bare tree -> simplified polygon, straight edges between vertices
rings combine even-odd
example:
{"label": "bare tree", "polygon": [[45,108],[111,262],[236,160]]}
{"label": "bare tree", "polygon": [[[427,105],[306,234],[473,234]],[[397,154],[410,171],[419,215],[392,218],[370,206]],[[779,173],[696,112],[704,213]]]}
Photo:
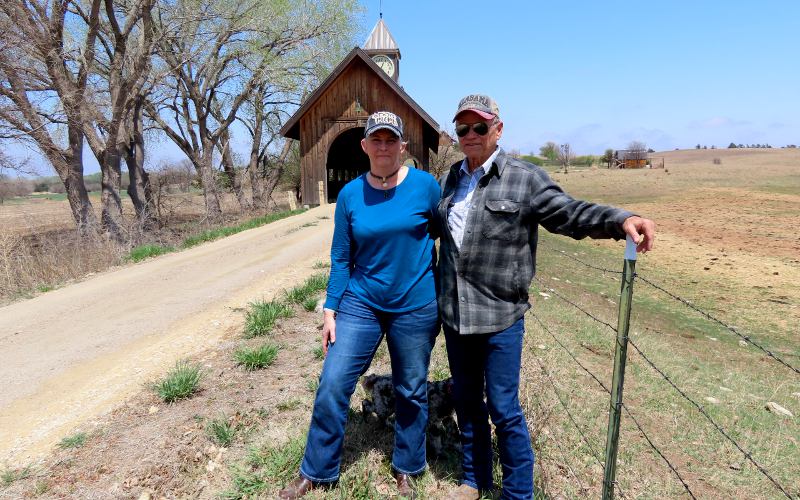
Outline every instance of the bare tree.
{"label": "bare tree", "polygon": [[564,173],[568,173],[568,169],[571,163],[575,156],[568,142],[559,146],[557,158],[560,163],[564,169]]}
{"label": "bare tree", "polygon": [[[122,206],[119,192],[121,184],[121,163],[124,155],[129,166],[133,162],[135,182],[129,190],[138,216],[142,220],[148,219],[148,211],[139,194],[141,171],[136,162],[136,130],[140,123],[142,96],[150,74],[154,40],[154,22],[152,14],[155,0],[104,0],[97,35],[99,49],[93,71],[99,77],[95,97],[88,102],[93,106],[85,115],[84,130],[88,143],[98,160],[102,174],[102,212],[101,221],[104,229],[114,237],[119,238],[122,224]],[[92,21],[79,2],[73,2],[73,10],[88,24]]]}
{"label": "bare tree", "polygon": [[633,140],[629,143],[627,148],[628,152],[626,156],[627,159],[636,160],[646,160],[647,156],[648,149],[645,143],[638,141]]}
{"label": "bare tree", "polygon": [[[160,98],[146,108],[148,114],[192,161],[200,176],[203,187],[207,213],[213,218],[221,214],[213,162],[214,152],[219,148],[241,107],[261,83],[284,78],[301,78],[308,75],[310,55],[340,41],[349,31],[340,29],[353,23],[354,2],[350,0],[324,0],[312,3],[296,0],[287,1],[239,0],[224,3],[211,0],[200,0],[189,5],[177,1],[169,15],[196,19],[191,23],[182,23],[178,29],[171,32],[165,31],[158,55],[171,71],[160,90]],[[238,173],[232,169],[231,176]]]}
{"label": "bare tree", "polygon": [[[89,86],[99,27],[101,0],[87,2],[85,31],[67,34],[67,26],[74,24],[68,9],[71,2],[67,0],[8,0],[0,3],[0,119],[3,129],[16,131],[20,134],[13,139],[32,141],[53,166],[64,185],[77,228],[83,235],[98,224],[83,181],[84,122],[90,91]],[[66,128],[66,141],[62,138]]]}
{"label": "bare tree", "polygon": [[614,150],[610,148],[609,148],[604,151],[604,155],[601,157],[601,161],[603,161],[608,166],[606,167],[610,169],[614,156]]}
{"label": "bare tree", "polygon": [[452,137],[452,131],[441,131],[437,154],[431,154],[429,168],[430,173],[436,177],[437,179],[446,173],[453,164],[463,158],[463,155],[458,144]]}

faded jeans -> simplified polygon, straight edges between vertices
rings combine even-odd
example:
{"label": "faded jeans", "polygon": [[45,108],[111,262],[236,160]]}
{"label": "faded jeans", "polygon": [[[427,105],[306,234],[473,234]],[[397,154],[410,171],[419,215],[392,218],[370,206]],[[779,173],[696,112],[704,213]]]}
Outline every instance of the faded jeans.
{"label": "faded jeans", "polygon": [[341,301],[336,320],[336,342],[330,345],[323,367],[317,392],[304,456],[299,474],[319,484],[338,480],[343,441],[350,400],[360,376],[366,372],[385,333],[390,356],[396,401],[395,420],[395,443],[391,466],[398,472],[412,475],[422,472],[426,467],[426,451],[425,438],[428,415],[427,398],[427,380],[430,355],[439,331],[438,313],[436,300],[414,311],[399,313],[388,313],[372,308],[346,291]]}

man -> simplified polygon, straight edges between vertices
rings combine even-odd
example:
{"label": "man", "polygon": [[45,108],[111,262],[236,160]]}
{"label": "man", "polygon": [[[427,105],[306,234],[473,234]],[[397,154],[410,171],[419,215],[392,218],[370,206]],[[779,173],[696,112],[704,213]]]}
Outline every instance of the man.
{"label": "man", "polygon": [[540,167],[508,156],[497,144],[504,130],[498,107],[493,99],[485,95],[469,95],[461,100],[454,118],[459,144],[466,158],[452,166],[440,180],[443,193],[438,208],[442,229],[439,266],[441,289],[439,306],[446,339],[449,362],[454,381],[454,396],[463,449],[461,484],[450,498],[459,500],[478,499],[481,490],[492,490],[492,451],[489,416],[495,427],[503,474],[502,499],[533,499],[533,472],[534,458],[526,422],[518,398],[519,378],[524,327],[523,315],[529,309],[528,288],[534,275],[539,224],[551,232],[579,239],[584,237],[621,239],[628,235],[638,242],[637,251],[649,251],[653,246],[654,222],[622,210],[573,199],[562,191]]}

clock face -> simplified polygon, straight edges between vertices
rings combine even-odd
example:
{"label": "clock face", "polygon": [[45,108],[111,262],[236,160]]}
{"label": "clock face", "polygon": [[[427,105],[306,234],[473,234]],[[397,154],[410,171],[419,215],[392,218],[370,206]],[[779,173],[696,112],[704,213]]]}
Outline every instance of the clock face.
{"label": "clock face", "polygon": [[395,72],[395,66],[393,61],[388,57],[384,55],[380,54],[379,55],[373,56],[373,60],[388,76],[393,77]]}

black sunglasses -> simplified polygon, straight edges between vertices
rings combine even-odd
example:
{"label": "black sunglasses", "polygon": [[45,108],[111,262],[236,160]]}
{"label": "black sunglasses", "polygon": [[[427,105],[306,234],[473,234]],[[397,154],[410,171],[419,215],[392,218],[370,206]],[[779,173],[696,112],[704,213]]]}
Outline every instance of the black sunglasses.
{"label": "black sunglasses", "polygon": [[475,131],[478,135],[483,136],[487,134],[489,130],[490,126],[485,122],[479,122],[472,124],[464,124],[464,123],[456,125],[455,131],[458,137],[463,137],[467,135],[471,129]]}

